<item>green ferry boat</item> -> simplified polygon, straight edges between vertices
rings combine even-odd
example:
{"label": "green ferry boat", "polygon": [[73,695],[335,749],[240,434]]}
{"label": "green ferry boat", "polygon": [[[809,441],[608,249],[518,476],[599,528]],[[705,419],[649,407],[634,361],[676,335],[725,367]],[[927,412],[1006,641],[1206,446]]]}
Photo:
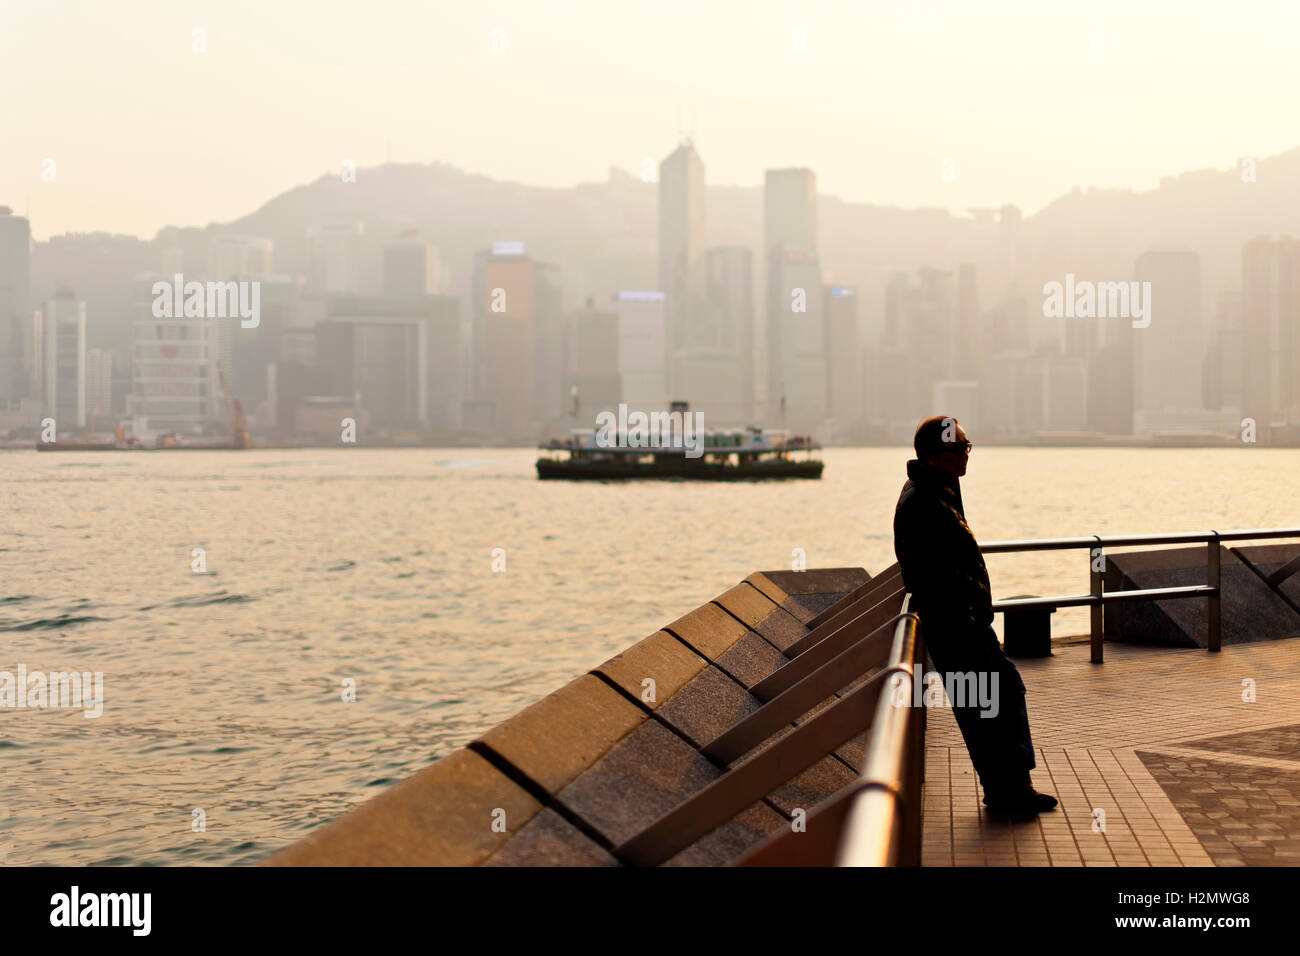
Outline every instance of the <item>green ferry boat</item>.
{"label": "green ferry boat", "polygon": [[622,433],[616,443],[598,442],[595,430],[575,430],[569,439],[554,439],[538,446],[544,454],[535,462],[539,479],[592,480],[657,479],[703,480],[816,479],[822,476],[824,462],[816,455],[822,446],[808,436],[791,436],[785,432],[752,428],[706,431],[693,457],[684,446],[630,446]]}

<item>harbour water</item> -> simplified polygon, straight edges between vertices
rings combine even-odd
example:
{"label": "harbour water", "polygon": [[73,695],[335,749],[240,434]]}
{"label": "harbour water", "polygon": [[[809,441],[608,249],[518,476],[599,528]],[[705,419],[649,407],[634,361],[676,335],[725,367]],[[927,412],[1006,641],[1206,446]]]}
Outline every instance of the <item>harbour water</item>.
{"label": "harbour water", "polygon": [[[537,481],[530,449],[363,449],[162,453],[1,453],[0,670],[103,672],[103,715],[87,718],[81,708],[0,708],[0,863],[113,864],[253,863],[420,768],[756,570],[854,565],[876,572],[893,561],[891,521],[910,448],[829,449],[823,480],[732,484],[660,482],[604,484]],[[981,540],[1295,525],[1300,449],[1055,449],[977,447],[962,488],[970,524]],[[1085,591],[1088,571],[1083,552],[990,556],[994,597]],[[1086,611],[1057,613],[1053,629],[1062,635],[1086,631]]]}

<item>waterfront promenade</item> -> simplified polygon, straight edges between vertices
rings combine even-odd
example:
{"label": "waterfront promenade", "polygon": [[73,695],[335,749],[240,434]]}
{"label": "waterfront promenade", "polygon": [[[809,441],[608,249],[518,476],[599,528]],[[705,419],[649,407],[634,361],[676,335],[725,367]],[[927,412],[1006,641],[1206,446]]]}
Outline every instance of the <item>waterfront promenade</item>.
{"label": "waterfront promenade", "polygon": [[[861,568],[756,573],[429,766],[275,855],[269,864],[292,865],[828,865],[840,856],[847,810],[864,784],[871,730],[891,648],[907,629],[902,580],[895,565],[870,578]],[[988,816],[950,708],[926,707],[924,776],[905,750],[898,792],[901,829],[924,865],[1182,866],[1300,864],[1300,637],[1263,642],[1225,645],[1221,652],[1108,643],[1105,664],[1090,663],[1087,641],[1057,643],[1052,657],[1017,660],[1027,686],[1030,718],[1039,758],[1033,782],[1062,801],[1057,810],[1019,824]]]}
{"label": "waterfront promenade", "polygon": [[981,804],[977,781],[951,711],[933,707],[928,712],[922,860],[925,866],[1197,866],[1300,865],[1300,638],[1226,646],[1218,654],[1195,648],[1153,648],[1107,643],[1105,664],[1090,664],[1087,642],[1055,646],[1052,658],[1016,660],[1029,692],[1027,699],[1038,764],[1032,775],[1035,788],[1058,796],[1060,807],[1029,822],[1005,822],[989,816]]}

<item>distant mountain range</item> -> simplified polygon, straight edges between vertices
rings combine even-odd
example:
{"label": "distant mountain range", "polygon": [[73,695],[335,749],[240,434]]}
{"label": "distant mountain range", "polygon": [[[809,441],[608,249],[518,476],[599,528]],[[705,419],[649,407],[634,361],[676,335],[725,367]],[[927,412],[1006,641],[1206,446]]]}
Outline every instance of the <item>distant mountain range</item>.
{"label": "distant mountain range", "polygon": [[[202,271],[211,237],[221,232],[250,233],[274,240],[275,272],[306,274],[308,225],[363,220],[368,235],[382,241],[414,228],[438,249],[453,293],[468,294],[474,253],[498,239],[522,239],[529,254],[562,267],[566,298],[575,306],[589,296],[600,302],[618,289],[656,287],[657,186],[613,167],[606,181],[559,189],[500,182],[441,163],[388,165],[358,169],[355,183],[331,174],[277,196],[244,218],[200,228],[166,228],[150,241],[101,233],[60,236],[35,245],[31,288],[34,302],[50,296],[57,281],[67,281],[88,304],[90,345],[129,340],[131,314],[126,290],[131,274],[160,269],[163,249],[180,247],[189,270]],[[819,201],[820,254],[827,282],[858,286],[867,335],[877,328],[885,283],[892,271],[977,264],[982,306],[988,308],[1013,281],[1033,304],[1045,282],[1072,272],[1081,277],[1108,280],[1131,279],[1136,256],[1151,248],[1187,248],[1202,255],[1207,322],[1218,292],[1239,286],[1241,245],[1254,236],[1300,233],[1300,148],[1256,161],[1253,182],[1244,182],[1242,168],[1196,171],[1168,178],[1152,191],[1076,189],[1022,222],[1014,259],[991,217],[847,202],[824,194]],[[707,226],[709,245],[742,244],[754,249],[756,271],[762,239],[762,187],[708,187]]]}

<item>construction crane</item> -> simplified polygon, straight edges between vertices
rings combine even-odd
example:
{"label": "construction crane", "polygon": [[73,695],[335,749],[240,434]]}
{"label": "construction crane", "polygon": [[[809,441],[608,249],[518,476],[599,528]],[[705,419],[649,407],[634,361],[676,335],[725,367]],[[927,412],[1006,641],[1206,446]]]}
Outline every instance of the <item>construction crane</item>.
{"label": "construction crane", "polygon": [[91,442],[93,438],[99,410],[98,400],[94,407],[91,421],[84,435],[84,441]]}
{"label": "construction crane", "polygon": [[238,399],[232,399],[227,388],[223,368],[218,362],[218,374],[222,395],[225,400],[228,414],[228,420],[231,424],[232,430],[231,448],[244,449],[249,447],[249,438],[246,428],[246,422],[241,403]]}

